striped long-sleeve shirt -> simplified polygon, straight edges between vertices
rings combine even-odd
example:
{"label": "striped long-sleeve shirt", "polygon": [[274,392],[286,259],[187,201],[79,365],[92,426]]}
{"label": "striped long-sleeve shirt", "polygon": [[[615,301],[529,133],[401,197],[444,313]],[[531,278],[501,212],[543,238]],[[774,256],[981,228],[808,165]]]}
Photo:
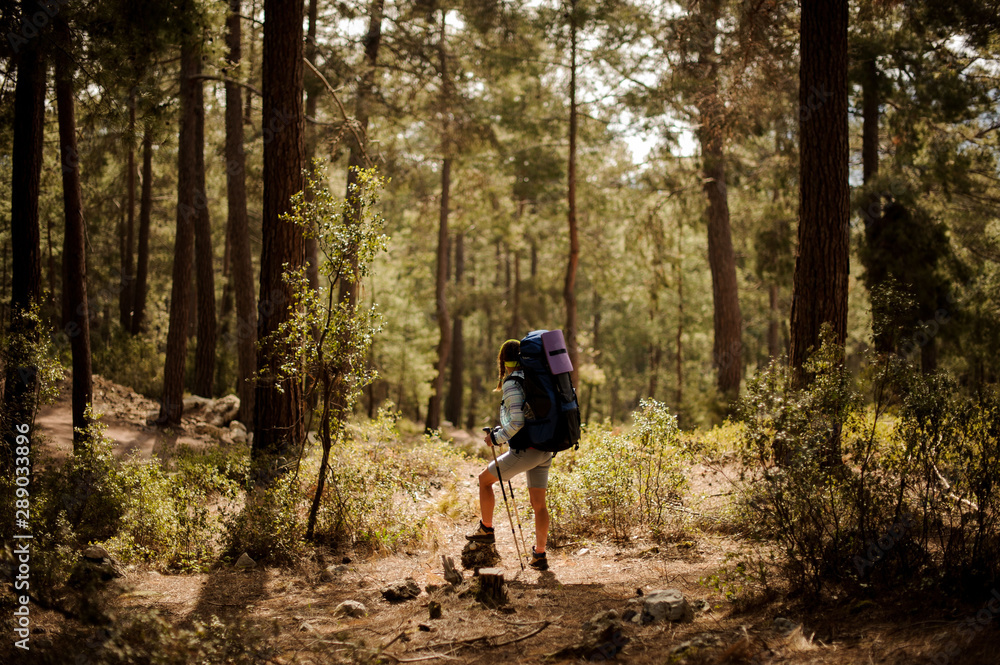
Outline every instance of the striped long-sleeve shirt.
{"label": "striped long-sleeve shirt", "polygon": [[[533,417],[530,407],[526,402],[523,390],[520,381],[505,380],[503,384],[502,398],[500,412],[500,426],[493,429],[493,438],[498,445],[506,444],[519,431],[523,428],[526,418]],[[516,369],[509,375],[524,379],[523,371]]]}

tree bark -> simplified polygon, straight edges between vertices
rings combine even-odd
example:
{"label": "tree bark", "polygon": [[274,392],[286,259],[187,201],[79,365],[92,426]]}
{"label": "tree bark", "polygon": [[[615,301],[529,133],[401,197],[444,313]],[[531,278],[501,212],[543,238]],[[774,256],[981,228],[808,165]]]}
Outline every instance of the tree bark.
{"label": "tree bark", "polygon": [[703,189],[707,198],[707,223],[709,264],[712,277],[714,318],[713,364],[716,370],[718,391],[729,401],[737,396],[742,376],[741,315],[739,303],[735,256],[732,243],[726,181],[725,142],[725,113],[719,94],[718,56],[715,45],[718,37],[717,23],[721,13],[721,3],[716,0],[705,4],[700,24],[699,36],[698,71],[704,77],[703,88],[696,102],[700,124],[698,132],[702,155]]}
{"label": "tree bark", "polygon": [[448,121],[450,84],[447,63],[445,13],[442,9],[439,45],[439,62],[442,85],[441,100],[441,109],[444,120],[442,130],[442,151],[441,192],[436,269],[436,313],[439,330],[437,373],[434,380],[425,423],[425,430],[430,431],[440,428],[441,406],[444,385],[444,378],[451,350],[451,325],[447,302],[447,284],[449,251],[448,244],[449,239],[448,230],[450,174],[452,160]]}
{"label": "tree bark", "polygon": [[[241,87],[233,83],[227,83],[225,88],[226,96],[226,110],[225,114],[226,134],[227,190],[228,207],[227,232],[230,244],[230,262],[237,317],[235,329],[238,367],[237,378],[237,394],[240,399],[239,421],[252,426],[255,392],[253,378],[256,371],[256,353],[257,315],[255,302],[253,269],[248,227],[245,162],[241,113]],[[227,35],[228,57],[232,67],[237,68],[241,58],[241,35],[240,0],[229,0],[230,13],[227,18]]]}
{"label": "tree bark", "polygon": [[70,45],[69,30],[64,18],[58,15],[55,21],[57,36],[61,47],[56,54],[56,92],[65,221],[65,230],[63,252],[63,278],[67,316],[63,323],[64,329],[70,340],[72,359],[72,412],[74,453],[80,453],[80,444],[86,440],[85,430],[89,423],[85,415],[86,409],[92,402],[93,389],[86,273],[85,236],[82,208],[82,198],[76,136],[72,65],[69,53]]}
{"label": "tree bark", "polygon": [[[197,198],[203,202],[194,218],[197,310],[197,324],[196,361],[193,393],[205,397],[212,397],[216,358],[217,327],[212,233],[205,182],[204,139],[204,104],[203,83],[199,78],[195,83],[195,126],[196,146],[195,153]],[[196,73],[201,72],[200,59]]]}
{"label": "tree bark", "polygon": [[878,174],[879,148],[879,127],[880,103],[878,85],[878,69],[876,60],[873,56],[862,64],[863,70],[862,76],[863,136],[862,149],[863,181],[866,185]]}
{"label": "tree bark", "polygon": [[[15,128],[12,150],[11,213],[11,234],[12,268],[10,337],[20,336],[30,343],[36,343],[39,333],[38,327],[24,317],[41,297],[40,239],[38,199],[39,195],[44,124],[45,64],[40,48],[41,38],[37,37],[22,45],[17,63],[17,80],[15,85],[14,118]],[[20,364],[28,359],[11,357],[8,361],[4,394],[5,435],[7,445],[2,471],[13,476],[12,462],[17,433],[16,425],[32,424],[37,403],[36,391],[37,387],[36,368]],[[42,9],[37,2],[23,0],[21,4],[25,22]],[[6,527],[0,533],[8,533]]]}
{"label": "tree bark", "polygon": [[147,128],[143,140],[143,165],[140,204],[136,274],[134,294],[134,302],[131,320],[131,333],[136,336],[144,330],[149,258],[149,238],[152,203],[152,140],[151,133]]}
{"label": "tree bark", "polygon": [[437,373],[434,380],[432,393],[429,403],[425,427],[428,432],[440,428],[441,401],[444,388],[444,378],[451,352],[452,338],[451,324],[446,297],[448,264],[448,217],[451,159],[446,157],[442,162],[442,173],[441,177],[442,189],[439,223],[436,278],[436,312],[439,330]]}
{"label": "tree bark", "polygon": [[[352,133],[348,132],[348,142],[350,146],[347,180],[347,199],[352,200],[351,192],[358,182],[357,169],[369,167],[370,163],[367,157],[367,132],[369,124],[369,102],[374,93],[374,85],[381,34],[384,0],[373,0],[370,11],[368,31],[365,40],[365,68],[359,79],[355,108],[355,118],[359,127],[359,135],[366,145],[359,144]],[[339,302],[345,302],[352,309],[357,306],[357,259],[353,254],[349,257],[353,279],[341,279],[339,287]],[[355,200],[350,211],[351,219],[356,221],[360,214],[360,201]]]}
{"label": "tree bark", "polygon": [[[445,407],[445,417],[456,427],[461,427],[461,416],[463,408],[464,386],[464,319],[463,314],[460,310],[455,313],[453,325],[451,361],[451,371],[449,383],[449,390]],[[461,290],[464,277],[464,258],[463,235],[460,231],[455,238],[455,283],[457,288]]]}
{"label": "tree bark", "polygon": [[811,352],[819,346],[820,327],[826,323],[832,326],[835,342],[842,346],[846,340],[849,267],[849,236],[847,36],[848,4],[846,0],[817,0],[803,4],[801,22],[800,113],[800,214],[791,319],[791,362],[799,386],[808,381],[801,368]]}
{"label": "tree bark", "polygon": [[579,245],[576,200],[577,108],[576,94],[577,58],[576,0],[570,0],[570,26],[571,48],[569,141],[568,172],[568,184],[567,188],[568,206],[569,252],[563,292],[566,314],[566,326],[564,336],[573,369],[571,377],[575,386],[578,378],[579,358],[577,339],[577,314],[576,279],[579,260]]}
{"label": "tree bark", "polygon": [[780,312],[778,306],[778,284],[773,282],[769,286],[769,314],[768,337],[768,351],[770,360],[773,361],[779,358],[781,352],[779,338]]}
{"label": "tree bark", "polygon": [[[308,26],[304,50],[305,58],[316,67],[317,46],[316,41],[318,14],[318,0],[309,0],[307,13],[308,19]],[[309,286],[318,293],[319,289],[319,253],[318,240],[314,235],[305,238],[305,253],[307,268],[306,272]],[[305,112],[307,117],[315,118],[318,100],[319,84],[318,77],[312,75],[308,80],[308,85],[304,79],[305,103]],[[318,128],[312,125],[306,125],[304,129],[305,167],[311,169],[315,155],[318,138]],[[306,196],[312,197],[307,190]]]}
{"label": "tree bark", "polygon": [[257,364],[265,378],[257,383],[255,399],[255,434],[251,457],[259,463],[269,456],[285,456],[303,443],[305,436],[302,386],[299,380],[277,380],[283,359],[275,357],[273,347],[266,340],[288,319],[292,293],[282,276],[285,263],[291,269],[301,268],[305,260],[305,245],[301,228],[278,219],[281,214],[289,212],[291,196],[304,189],[303,104],[303,0],[264,0],[263,117],[265,133],[263,182],[264,186],[260,288],[258,303],[258,347]]}
{"label": "tree bark", "polygon": [[192,267],[194,260],[194,226],[199,206],[205,205],[205,201],[198,199],[197,168],[197,139],[196,134],[197,116],[197,96],[195,76],[199,66],[200,56],[200,45],[190,39],[181,45],[180,84],[180,126],[178,140],[178,200],[170,310],[161,408],[157,423],[162,426],[179,426],[183,410],[184,381],[187,352]]}
{"label": "tree bark", "polygon": [[126,204],[124,243],[123,252],[121,258],[121,291],[119,295],[119,322],[123,331],[131,331],[132,327],[131,320],[134,301],[134,284],[135,278],[134,267],[135,223],[135,148],[134,144],[135,130],[135,94],[133,90],[129,95],[128,101],[129,107],[129,121],[126,139],[128,143],[127,147]]}

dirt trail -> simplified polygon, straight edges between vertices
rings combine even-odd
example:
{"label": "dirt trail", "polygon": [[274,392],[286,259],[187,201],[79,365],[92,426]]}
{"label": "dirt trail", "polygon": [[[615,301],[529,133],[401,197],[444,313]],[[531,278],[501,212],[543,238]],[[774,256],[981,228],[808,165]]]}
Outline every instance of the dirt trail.
{"label": "dirt trail", "polygon": [[[102,421],[106,428],[106,436],[113,441],[115,454],[123,457],[133,455],[149,460],[155,455],[160,459],[166,459],[176,447],[184,445],[196,448],[213,445],[213,438],[195,433],[196,419],[186,418],[182,421],[184,432],[167,431],[146,424],[148,417],[159,409],[159,403],[95,374],[94,379],[94,411],[103,415]],[[63,460],[72,451],[73,439],[70,384],[67,380],[62,383],[60,396],[56,402],[41,407],[35,421],[35,430],[40,437],[43,454],[55,461]]]}
{"label": "dirt trail", "polygon": [[[510,607],[504,611],[486,609],[472,598],[445,591],[440,555],[447,554],[459,561],[465,533],[475,523],[476,479],[481,464],[472,461],[455,469],[461,519],[434,516],[420,546],[384,556],[362,556],[352,552],[324,552],[289,569],[259,567],[243,572],[223,563],[208,573],[167,575],[141,567],[128,569],[124,592],[115,601],[121,613],[154,609],[179,625],[217,617],[277,626],[279,654],[266,662],[281,665],[362,662],[542,663],[548,654],[580,641],[580,626],[597,613],[611,608],[623,612],[654,589],[677,588],[697,609],[693,623],[624,624],[620,635],[590,656],[599,660],[623,647],[616,659],[630,663],[783,663],[829,665],[844,663],[926,664],[956,632],[949,621],[926,621],[921,610],[895,602],[838,603],[810,607],[776,599],[740,612],[712,586],[700,582],[733,565],[727,558],[742,547],[738,537],[691,528],[672,543],[581,541],[549,543],[550,571],[521,570],[503,507],[498,500],[496,521],[499,550],[509,586]],[[166,458],[177,445],[214,446],[210,436],[194,434],[197,420],[186,419],[182,435],[161,432],[144,424],[156,403],[95,376],[95,400],[119,454],[137,453],[141,458]],[[686,505],[711,513],[724,505],[729,486],[722,473],[712,466],[696,465],[687,470],[692,487]],[[42,410],[36,422],[46,450],[55,457],[65,456],[72,448],[69,401],[66,397]],[[996,663],[994,636],[987,630],[977,642],[963,647],[961,664]],[[382,599],[382,588],[411,576],[423,590],[417,598],[394,605]],[[335,616],[334,608],[344,600],[362,601],[369,611],[363,618]],[[58,632],[63,620],[52,612],[38,612],[32,624],[52,634]],[[789,635],[774,622],[779,615],[803,624]],[[442,618],[430,620],[428,604],[433,600],[442,604]],[[526,520],[525,535],[530,541],[534,529]],[[522,477],[514,487],[525,497]],[[459,439],[472,438],[464,432],[454,432]]]}

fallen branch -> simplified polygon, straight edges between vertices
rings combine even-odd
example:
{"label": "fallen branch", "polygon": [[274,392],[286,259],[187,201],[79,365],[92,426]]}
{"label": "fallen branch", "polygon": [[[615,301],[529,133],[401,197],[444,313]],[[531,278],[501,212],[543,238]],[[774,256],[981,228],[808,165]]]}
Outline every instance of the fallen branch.
{"label": "fallen branch", "polygon": [[551,624],[547,621],[544,621],[543,624],[536,629],[522,636],[501,642],[494,643],[492,646],[497,647],[503,646],[524,640],[534,636],[541,632]]}
{"label": "fallen branch", "polygon": [[966,499],[960,497],[951,491],[951,485],[939,470],[936,465],[932,463],[932,468],[936,475],[939,482],[943,487],[947,497],[961,504],[963,504],[975,511],[979,510],[978,505]]}

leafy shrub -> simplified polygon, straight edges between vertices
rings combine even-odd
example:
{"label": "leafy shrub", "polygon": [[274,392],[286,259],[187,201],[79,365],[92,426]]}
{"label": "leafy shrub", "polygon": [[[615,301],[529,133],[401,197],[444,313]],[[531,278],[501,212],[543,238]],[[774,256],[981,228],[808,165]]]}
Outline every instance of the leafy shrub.
{"label": "leafy shrub", "polygon": [[330,540],[378,550],[392,550],[421,538],[427,523],[427,513],[424,503],[432,490],[442,486],[442,480],[452,475],[451,471],[465,456],[436,435],[425,435],[417,445],[405,445],[395,441],[395,429],[377,421],[371,428],[382,436],[373,440],[366,437],[349,441],[332,451],[331,482],[321,506],[317,533]]}
{"label": "leafy shrub", "polygon": [[962,396],[954,383],[941,375],[922,376],[902,357],[888,353],[871,359],[856,386],[839,361],[841,351],[827,338],[804,368],[815,377],[807,388],[794,389],[788,369],[776,365],[750,380],[740,411],[745,424],[743,447],[744,472],[739,504],[745,528],[755,536],[774,543],[793,585],[815,593],[831,582],[856,590],[890,587],[923,571],[925,577],[988,584],[1000,577],[1000,496],[995,480],[1000,474],[1000,396],[991,391],[972,397]]}
{"label": "leafy shrub", "polygon": [[225,518],[226,531],[224,552],[231,557],[236,557],[245,552],[254,559],[267,561],[271,563],[291,563],[303,553],[304,515],[305,500],[296,477],[291,474],[284,474],[275,479],[269,487],[255,489],[248,492],[245,505],[241,511]]}
{"label": "leafy shrub", "polygon": [[162,374],[165,358],[163,353],[160,349],[164,348],[163,340],[158,340],[149,334],[134,336],[115,326],[112,331],[111,338],[104,344],[95,344],[93,348],[93,372],[121,385],[129,386],[139,393],[151,398],[159,398],[162,392]]}
{"label": "leafy shrub", "polygon": [[654,400],[642,400],[640,410],[633,414],[634,424],[628,431],[608,430],[586,431],[579,451],[574,454],[560,453],[551,473],[548,496],[554,535],[595,533],[607,527],[614,538],[627,539],[636,527],[646,526],[655,538],[662,536],[670,522],[670,504],[677,501],[686,481],[678,462],[683,452],[675,417],[669,413],[665,405]]}

